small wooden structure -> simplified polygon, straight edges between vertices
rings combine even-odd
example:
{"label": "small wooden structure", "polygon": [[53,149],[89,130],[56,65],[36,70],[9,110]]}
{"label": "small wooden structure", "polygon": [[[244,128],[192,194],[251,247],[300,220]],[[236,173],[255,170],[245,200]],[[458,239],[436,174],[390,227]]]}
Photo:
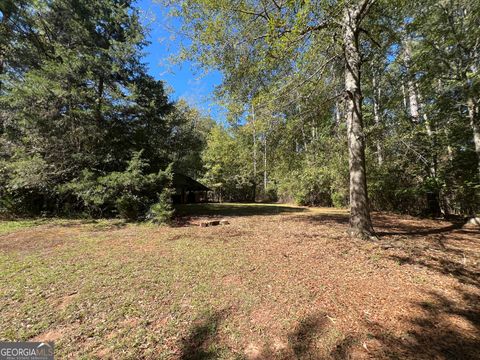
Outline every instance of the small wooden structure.
{"label": "small wooden structure", "polygon": [[212,190],[195,180],[185,175],[176,172],[173,176],[173,188],[176,190],[172,198],[174,204],[197,203],[208,202],[208,195]]}
{"label": "small wooden structure", "polygon": [[200,227],[206,227],[222,225],[226,225],[230,224],[228,220],[222,219],[224,220],[207,220],[200,223]]}

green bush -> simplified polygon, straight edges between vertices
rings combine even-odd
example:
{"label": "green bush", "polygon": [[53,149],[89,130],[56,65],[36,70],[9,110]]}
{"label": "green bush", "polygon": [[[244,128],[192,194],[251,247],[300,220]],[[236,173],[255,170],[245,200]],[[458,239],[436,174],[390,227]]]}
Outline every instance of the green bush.
{"label": "green bush", "polygon": [[264,197],[265,201],[270,202],[276,202],[278,201],[278,197],[277,190],[276,186],[272,185],[268,185],[266,190],[264,194]]}
{"label": "green bush", "polygon": [[143,203],[141,197],[135,195],[129,194],[125,194],[116,199],[115,204],[116,210],[119,216],[125,219],[130,220],[137,220],[141,216],[142,212]]}
{"label": "green bush", "polygon": [[147,215],[147,219],[154,223],[159,224],[165,224],[169,222],[170,222],[174,212],[172,209],[171,205],[166,204],[162,202],[157,202],[159,203],[156,203],[151,206]]}
{"label": "green bush", "polygon": [[85,208],[90,215],[95,217],[102,216],[111,216],[116,215],[129,220],[134,220],[144,217],[151,206],[159,200],[158,194],[163,194],[165,189],[170,187],[172,176],[172,171],[170,165],[166,170],[155,173],[145,174],[144,171],[148,167],[148,163],[141,159],[141,152],[135,153],[124,172],[112,172],[99,176],[87,170],[83,172],[80,178],[73,181],[62,187],[63,194],[74,194],[77,198],[81,200]]}
{"label": "green bush", "polygon": [[282,200],[289,199],[293,199],[298,205],[315,206],[332,206],[331,191],[331,179],[328,173],[324,172],[322,168],[318,169],[314,168],[307,168],[290,173],[289,178],[284,179],[279,188],[280,197]]}
{"label": "green bush", "polygon": [[59,199],[58,194],[52,183],[53,176],[45,161],[38,156],[29,156],[21,152],[14,154],[9,162],[0,160],[0,215],[5,216],[30,216],[47,215],[53,212],[57,206]]}
{"label": "green bush", "polygon": [[147,215],[147,219],[155,223],[160,224],[164,224],[169,222],[173,216],[174,212],[172,205],[172,190],[169,188],[165,188],[162,192],[159,197],[159,201],[151,206],[149,210]]}
{"label": "green bush", "polygon": [[349,196],[341,192],[333,192],[331,196],[333,206],[339,208],[348,206],[349,202]]}

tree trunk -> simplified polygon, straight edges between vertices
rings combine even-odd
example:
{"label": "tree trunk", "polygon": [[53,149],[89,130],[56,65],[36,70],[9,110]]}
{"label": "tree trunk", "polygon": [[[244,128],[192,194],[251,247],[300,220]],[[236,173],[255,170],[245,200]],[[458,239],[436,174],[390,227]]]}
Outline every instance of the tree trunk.
{"label": "tree trunk", "polygon": [[267,173],[267,136],[265,132],[264,137],[264,155],[263,153],[264,159],[264,192],[265,194],[263,195],[266,195],[268,182]]}
{"label": "tree trunk", "polygon": [[474,144],[478,162],[478,166],[479,180],[480,178],[480,123],[478,117],[478,110],[474,100],[471,96],[467,101],[468,115],[471,127],[472,127]]}
{"label": "tree trunk", "polygon": [[308,145],[307,138],[305,132],[303,121],[302,119],[301,131],[302,135],[304,150],[305,154],[306,152],[306,156],[308,159]]}
{"label": "tree trunk", "polygon": [[252,114],[253,138],[253,200],[255,203],[256,199],[256,189],[257,183],[256,185],[257,171],[257,150],[256,141],[257,135],[256,137],[255,116],[255,109],[253,104],[253,102],[251,106]]}
{"label": "tree trunk", "polygon": [[[340,102],[339,102],[337,97],[336,97],[335,101],[334,118],[335,125],[338,129],[339,125],[340,127],[342,115],[341,113]],[[339,96],[337,94],[336,92],[336,96]]]}
{"label": "tree trunk", "polygon": [[426,132],[430,142],[431,149],[430,154],[431,152],[431,162],[429,168],[429,172],[431,177],[437,177],[437,165],[438,159],[436,147],[436,135],[433,127],[434,125],[430,119],[429,119],[428,115],[425,110],[425,105],[424,105],[422,96],[418,88],[417,84],[415,84],[416,92],[416,96],[418,100],[418,106],[422,113],[423,120],[425,125]]}
{"label": "tree trunk", "polygon": [[410,107],[410,116],[412,120],[415,124],[419,122],[419,114],[417,98],[414,86],[413,80],[409,79],[411,80],[408,80],[408,92],[409,96],[408,96]]}
{"label": "tree trunk", "polygon": [[403,102],[405,112],[408,112],[408,106],[406,93],[405,86],[402,82],[401,88],[402,86]]}
{"label": "tree trunk", "polygon": [[[376,128],[381,128],[380,107],[380,93],[381,95],[380,89],[377,83],[376,77],[374,74],[373,79],[373,102],[374,120]],[[376,141],[377,159],[378,165],[383,166],[383,149],[382,140],[380,136],[380,130],[379,132],[379,136]]]}
{"label": "tree trunk", "polygon": [[369,1],[365,1],[356,6],[351,5],[345,9],[344,16],[343,30],[344,44],[344,54],[346,63],[345,74],[346,106],[347,135],[348,139],[349,155],[350,189],[350,235],[362,238],[370,238],[373,232],[370,216],[367,189],[365,161],[365,141],[363,128],[362,109],[362,95],[360,83],[360,79],[361,61],[358,40],[360,23],[363,15],[362,12]]}
{"label": "tree trunk", "polygon": [[[443,127],[443,134],[446,140],[447,144],[446,148],[447,152],[447,155],[449,162],[453,162],[454,156],[453,148],[452,147],[450,143],[448,128],[448,124],[452,121],[451,120],[447,120],[447,127]],[[442,96],[445,92],[442,79],[438,79],[438,82],[439,96]]]}
{"label": "tree trunk", "polygon": [[411,47],[410,40],[407,38],[404,42],[404,57],[408,83],[408,90],[410,109],[410,114],[412,121],[416,124],[420,124],[420,115],[421,113],[430,145],[430,149],[429,154],[431,155],[428,161],[428,177],[435,181],[427,194],[428,213],[436,217],[441,215],[440,188],[436,185],[437,173],[437,168],[438,156],[437,156],[435,132],[433,128],[433,124],[430,120],[425,110],[425,107],[415,77],[415,73],[410,71],[411,57]]}
{"label": "tree trunk", "polygon": [[417,95],[415,85],[415,81],[413,76],[410,71],[411,55],[411,51],[409,43],[407,39],[404,44],[404,55],[405,65],[407,73],[407,85],[410,114],[411,118],[413,122],[418,123],[419,121],[419,108]]}
{"label": "tree trunk", "polygon": [[[421,107],[423,115],[423,119],[425,123],[426,130],[430,143],[431,148],[430,152],[431,156],[429,167],[429,176],[434,179],[436,184],[438,184],[437,177],[437,169],[438,161],[436,141],[436,135],[434,130],[432,127],[433,125],[427,115],[425,111],[424,106],[420,92],[418,92],[419,103]],[[429,214],[437,217],[441,215],[442,211],[441,201],[440,196],[440,188],[436,185],[431,189],[432,191],[428,198],[429,208]],[[448,213],[448,210],[444,209],[443,210],[444,213]]]}

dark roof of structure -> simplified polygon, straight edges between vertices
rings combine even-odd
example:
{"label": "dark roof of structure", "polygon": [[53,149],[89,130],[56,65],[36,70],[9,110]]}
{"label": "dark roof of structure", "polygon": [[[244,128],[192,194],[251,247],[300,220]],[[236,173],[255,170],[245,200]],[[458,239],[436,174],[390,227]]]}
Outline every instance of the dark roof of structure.
{"label": "dark roof of structure", "polygon": [[210,191],[212,190],[197,181],[185,175],[179,173],[175,173],[173,176],[173,187],[178,189],[182,189],[188,191]]}

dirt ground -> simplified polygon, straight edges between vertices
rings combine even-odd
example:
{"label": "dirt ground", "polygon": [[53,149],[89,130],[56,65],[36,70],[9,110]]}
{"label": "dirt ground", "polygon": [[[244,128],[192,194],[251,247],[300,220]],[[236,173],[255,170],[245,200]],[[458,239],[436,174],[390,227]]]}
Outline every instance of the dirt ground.
{"label": "dirt ground", "polygon": [[[304,208],[272,205],[212,205],[183,208],[176,223],[170,227],[107,221],[49,221],[24,227],[6,226],[9,230],[0,233],[0,340],[54,341],[58,358],[203,359],[480,359],[480,231],[462,224],[381,213],[372,214],[379,242],[354,241],[347,236],[348,216],[345,210]],[[228,225],[201,228],[198,223],[211,218],[228,219]]]}

